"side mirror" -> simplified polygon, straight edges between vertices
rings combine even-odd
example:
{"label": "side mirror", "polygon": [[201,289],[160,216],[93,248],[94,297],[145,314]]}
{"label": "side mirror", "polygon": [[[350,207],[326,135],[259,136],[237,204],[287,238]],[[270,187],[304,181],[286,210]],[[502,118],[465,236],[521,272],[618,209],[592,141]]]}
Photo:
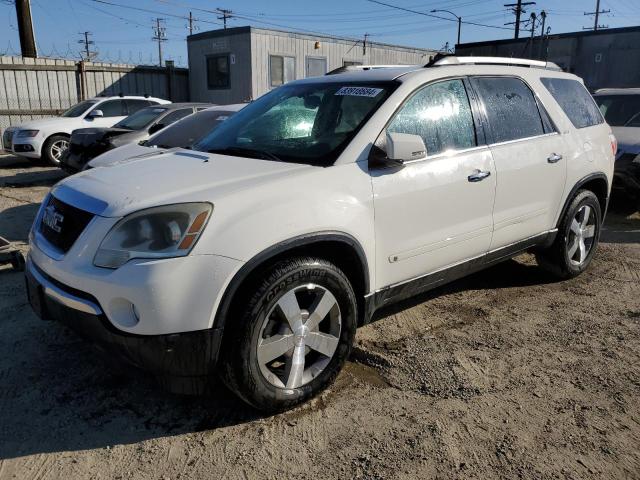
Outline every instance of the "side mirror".
{"label": "side mirror", "polygon": [[427,155],[427,151],[423,139],[419,135],[399,133],[395,133],[387,131],[386,136],[386,152],[389,159],[398,163],[402,164],[408,161],[424,159]]}
{"label": "side mirror", "polygon": [[100,118],[104,117],[103,111],[98,109],[91,111],[88,116],[91,119],[96,118]]}
{"label": "side mirror", "polygon": [[157,123],[149,127],[148,133],[151,135],[166,127],[165,126],[165,125],[161,123]]}

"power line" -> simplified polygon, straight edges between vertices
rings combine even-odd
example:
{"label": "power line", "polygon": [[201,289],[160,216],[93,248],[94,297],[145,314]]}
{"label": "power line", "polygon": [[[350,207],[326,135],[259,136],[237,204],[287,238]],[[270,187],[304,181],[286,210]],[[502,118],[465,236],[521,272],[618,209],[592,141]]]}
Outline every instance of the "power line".
{"label": "power line", "polygon": [[[457,20],[450,18],[432,14],[410,9],[390,4],[377,0],[366,0],[369,2],[378,4],[386,6],[392,8],[405,11],[411,13],[417,14],[429,17],[447,21],[452,22],[457,22]],[[475,22],[466,21],[462,21],[461,23],[471,25],[490,28],[505,30],[512,30],[509,28],[500,26],[484,24]]]}

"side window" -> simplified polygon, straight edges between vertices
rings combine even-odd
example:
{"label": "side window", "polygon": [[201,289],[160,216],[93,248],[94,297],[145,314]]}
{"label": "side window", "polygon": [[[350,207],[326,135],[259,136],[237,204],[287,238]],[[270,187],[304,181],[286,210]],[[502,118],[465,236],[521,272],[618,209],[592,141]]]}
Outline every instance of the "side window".
{"label": "side window", "polygon": [[493,142],[496,143],[543,135],[546,131],[539,111],[537,102],[531,90],[521,79],[509,77],[475,77],[474,82],[483,101],[491,130],[493,135]]}
{"label": "side window", "polygon": [[295,79],[295,57],[270,55],[269,59],[270,65],[270,87],[277,87]]}
{"label": "side window", "polygon": [[167,126],[193,113],[193,110],[190,108],[186,109],[182,109],[171,112],[161,119],[159,123],[163,125]]}
{"label": "side window", "polygon": [[129,116],[130,115],[136,112],[141,109],[146,107],[152,104],[151,102],[144,100],[140,100],[130,99],[126,101],[128,112]]}
{"label": "side window", "polygon": [[604,119],[596,103],[583,84],[575,80],[556,78],[541,78],[541,81],[557,102],[576,128],[583,128],[603,123]]}
{"label": "side window", "polygon": [[222,55],[212,55],[206,57],[207,85],[209,90],[220,89],[226,89],[230,87],[230,68],[229,55],[226,54]]}
{"label": "side window", "polygon": [[462,80],[458,79],[431,84],[421,89],[411,97],[396,114],[387,128],[388,132],[416,134],[422,137],[427,148],[428,155],[434,155],[450,149],[458,150],[471,148],[477,145],[476,136],[471,108],[464,84]]}
{"label": "side window", "polygon": [[123,100],[110,100],[101,103],[95,108],[103,112],[104,117],[113,117],[126,116],[125,104]]}

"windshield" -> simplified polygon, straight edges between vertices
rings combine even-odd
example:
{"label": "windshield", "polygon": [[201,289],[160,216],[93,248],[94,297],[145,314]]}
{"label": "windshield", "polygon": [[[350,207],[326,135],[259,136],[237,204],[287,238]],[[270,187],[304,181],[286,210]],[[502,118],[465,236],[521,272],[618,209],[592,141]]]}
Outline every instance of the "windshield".
{"label": "windshield", "polygon": [[98,102],[95,100],[88,100],[79,103],[73,106],[61,115],[63,117],[79,117],[84,113],[91,107]]}
{"label": "windshield", "polygon": [[640,95],[596,95],[594,98],[606,120],[610,126],[619,127],[625,126],[634,127],[640,127]]}
{"label": "windshield", "polygon": [[218,127],[221,123],[237,112],[234,111],[213,110],[215,111],[202,111],[186,117],[165,129],[145,142],[145,146],[155,146],[161,148],[190,147],[195,143]]}
{"label": "windshield", "polygon": [[147,126],[161,115],[167,111],[167,108],[147,107],[149,108],[144,108],[131,115],[114,125],[115,128],[122,128],[132,130],[140,130]]}
{"label": "windshield", "polygon": [[276,89],[254,101],[195,145],[194,149],[207,152],[319,165],[331,165],[363,125],[397,86],[395,82],[339,83],[315,83],[286,85]]}

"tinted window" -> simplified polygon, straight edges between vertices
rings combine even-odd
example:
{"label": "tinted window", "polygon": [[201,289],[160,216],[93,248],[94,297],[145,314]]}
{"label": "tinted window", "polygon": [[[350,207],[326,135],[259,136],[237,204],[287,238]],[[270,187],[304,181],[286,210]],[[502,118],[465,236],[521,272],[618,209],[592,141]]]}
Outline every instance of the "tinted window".
{"label": "tinted window", "polygon": [[461,80],[452,80],[429,85],[423,88],[413,95],[400,109],[387,128],[390,132],[413,134],[419,135],[423,138],[428,154],[433,155],[450,149],[459,150],[476,146],[476,138],[474,124],[470,105],[464,85]]}
{"label": "tinted window", "polygon": [[295,79],[295,60],[293,57],[275,56],[271,55],[270,58],[270,85],[273,87],[280,86]]}
{"label": "tinted window", "polygon": [[190,146],[203,137],[211,132],[236,112],[228,111],[215,110],[213,111],[203,111],[187,117],[180,121],[170,126],[147,141],[146,145],[151,146],[157,146],[163,148],[186,147]]}
{"label": "tinted window", "polygon": [[174,111],[168,114],[160,120],[161,124],[166,126],[170,125],[179,120],[193,113],[193,111],[190,107],[186,109],[182,109]]}
{"label": "tinted window", "polygon": [[146,100],[126,100],[126,102],[128,110],[128,114],[130,115],[150,105],[155,105],[155,102],[151,102]]}
{"label": "tinted window", "polygon": [[100,104],[95,108],[102,111],[104,117],[111,117],[126,116],[126,112],[124,108],[124,101],[120,100],[109,100]]}
{"label": "tinted window", "polygon": [[572,123],[577,128],[583,128],[603,123],[603,117],[593,99],[582,83],[575,80],[554,78],[542,78],[541,81],[561,107]]}
{"label": "tinted window", "polygon": [[132,130],[138,130],[145,127],[155,120],[167,110],[165,108],[153,107],[149,107],[140,110],[117,123],[113,127],[120,128],[124,128]]}
{"label": "tinted window", "polygon": [[88,110],[91,107],[98,102],[94,100],[87,100],[89,101],[84,101],[73,106],[61,115],[63,117],[78,117]]}
{"label": "tinted window", "polygon": [[215,153],[319,165],[331,165],[362,126],[396,87],[397,83],[331,83],[323,82],[286,85],[270,92],[249,104],[196,145],[194,149]]}
{"label": "tinted window", "polygon": [[542,135],[545,131],[536,100],[532,92],[526,84],[520,79],[507,77],[478,77],[473,80],[484,103],[489,123],[493,136],[493,142],[497,143]]}
{"label": "tinted window", "polygon": [[640,95],[596,95],[594,98],[606,120],[609,125],[618,127],[623,126],[637,126],[640,114]]}
{"label": "tinted window", "polygon": [[207,72],[207,81],[208,89],[220,89],[229,88],[230,82],[229,56],[226,54],[222,55],[207,56],[206,60]]}

